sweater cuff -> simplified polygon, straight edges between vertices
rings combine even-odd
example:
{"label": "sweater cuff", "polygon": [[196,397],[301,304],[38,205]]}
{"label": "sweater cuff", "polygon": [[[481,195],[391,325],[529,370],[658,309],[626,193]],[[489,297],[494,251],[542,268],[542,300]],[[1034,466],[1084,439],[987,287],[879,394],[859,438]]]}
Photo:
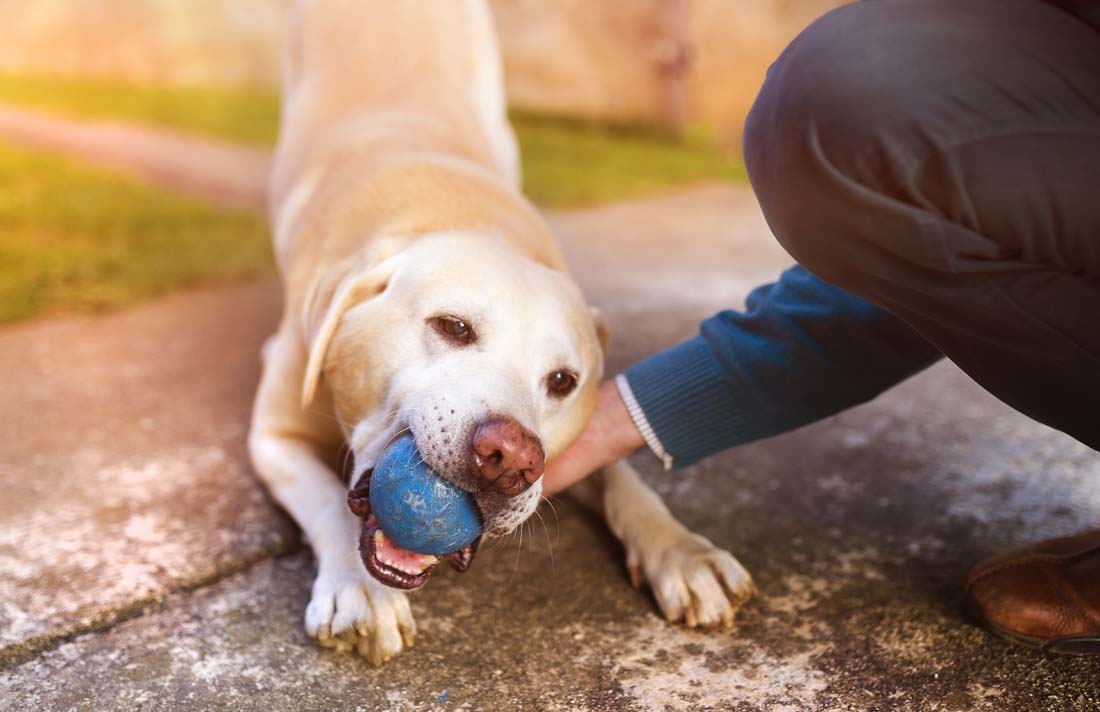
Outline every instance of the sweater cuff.
{"label": "sweater cuff", "polygon": [[689,340],[652,356],[628,368],[624,375],[644,420],[652,430],[656,440],[670,457],[672,466],[681,468],[739,442],[754,439],[749,416],[738,403],[731,389],[731,384],[704,338],[697,336]]}
{"label": "sweater cuff", "polygon": [[619,373],[614,380],[620,396],[636,428],[651,451],[662,463],[666,471],[673,467],[673,460],[670,454],[666,451],[649,422],[643,410],[634,395],[625,375]]}

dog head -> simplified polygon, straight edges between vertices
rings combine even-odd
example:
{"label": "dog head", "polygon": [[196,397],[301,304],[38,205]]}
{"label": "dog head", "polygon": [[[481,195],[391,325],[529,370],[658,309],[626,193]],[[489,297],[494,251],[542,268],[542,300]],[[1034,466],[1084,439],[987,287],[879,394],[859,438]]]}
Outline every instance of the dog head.
{"label": "dog head", "polygon": [[302,396],[308,404],[320,378],[324,379],[356,460],[354,482],[370,469],[386,446],[401,433],[410,431],[426,464],[443,477],[472,494],[481,513],[484,532],[495,537],[512,531],[534,512],[540,498],[542,468],[580,433],[594,407],[596,386],[602,374],[605,333],[598,315],[587,307],[578,288],[566,274],[523,257],[502,240],[482,234],[442,233],[424,237],[368,270],[352,271],[307,306],[305,321],[311,352]]}

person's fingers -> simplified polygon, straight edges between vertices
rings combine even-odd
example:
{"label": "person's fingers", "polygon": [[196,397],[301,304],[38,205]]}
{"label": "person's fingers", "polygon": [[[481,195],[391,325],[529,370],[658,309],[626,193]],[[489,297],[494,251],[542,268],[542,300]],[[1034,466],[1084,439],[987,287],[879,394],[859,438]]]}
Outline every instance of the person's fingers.
{"label": "person's fingers", "polygon": [[544,473],[543,492],[545,496],[550,496],[567,488],[603,465],[598,462],[602,459],[598,442],[594,445],[582,435],[560,455],[548,464]]}
{"label": "person's fingers", "polygon": [[644,442],[625,406],[613,381],[607,380],[600,384],[597,397],[597,403],[590,421],[575,441],[560,455],[548,464],[544,475],[543,490],[547,496],[563,490],[598,469],[624,457],[640,447]]}

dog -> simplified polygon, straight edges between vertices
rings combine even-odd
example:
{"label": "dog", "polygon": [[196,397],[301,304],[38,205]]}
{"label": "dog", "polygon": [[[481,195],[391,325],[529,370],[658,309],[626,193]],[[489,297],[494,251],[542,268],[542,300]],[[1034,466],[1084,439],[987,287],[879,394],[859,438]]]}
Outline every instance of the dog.
{"label": "dog", "polygon": [[[598,313],[587,307],[543,218],[521,194],[517,144],[506,115],[501,66],[489,9],[483,0],[300,0],[293,5],[284,55],[282,121],[269,192],[274,249],[285,292],[282,320],[263,348],[263,369],[249,435],[249,451],[256,471],[275,499],[294,517],[314,550],[318,570],[305,616],[305,628],[322,646],[354,650],[378,666],[414,643],[416,629],[405,589],[421,585],[438,561],[384,543],[389,556],[359,545],[362,522],[348,507],[349,482],[342,481],[337,453],[344,447],[353,457],[351,484],[368,478],[378,457],[399,435],[410,431],[427,466],[474,497],[488,538],[510,533],[540,504],[543,463],[560,453],[582,430],[594,407],[596,386],[602,375],[606,333]],[[664,615],[692,626],[730,626],[735,609],[754,592],[751,577],[731,555],[684,528],[624,461],[590,477],[575,493],[601,514],[625,548],[632,580],[647,580]],[[472,548],[450,558],[459,569],[469,564]]]}

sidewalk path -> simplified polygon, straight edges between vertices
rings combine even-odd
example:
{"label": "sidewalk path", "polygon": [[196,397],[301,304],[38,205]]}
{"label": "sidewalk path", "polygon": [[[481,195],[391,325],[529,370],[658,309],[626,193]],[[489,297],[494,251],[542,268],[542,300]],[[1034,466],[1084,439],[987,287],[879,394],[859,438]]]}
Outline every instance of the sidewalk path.
{"label": "sidewalk path", "polygon": [[128,172],[153,184],[196,195],[224,205],[263,208],[270,157],[267,151],[118,122],[77,120],[0,104],[0,139],[29,147],[61,152],[75,157]]}
{"label": "sidewalk path", "polygon": [[277,319],[277,287],[272,283],[185,292],[145,307],[97,318],[35,322],[0,330],[0,373],[5,373],[0,416],[0,594],[0,664],[21,661],[75,633],[101,628],[131,615],[175,589],[190,588],[296,547],[298,536],[257,487],[246,461],[244,442],[251,396],[257,383],[259,346]]}
{"label": "sidewalk path", "polygon": [[[972,562],[1005,546],[1096,525],[1100,518],[1100,455],[1000,404],[945,362],[868,404],[793,433],[747,446],[670,474],[642,452],[634,460],[685,523],[736,553],[755,576],[763,595],[743,611],[733,632],[702,634],[661,622],[648,595],[628,587],[620,549],[598,520],[563,499],[543,511],[521,540],[487,548],[464,577],[447,572],[413,598],[421,633],[417,646],[378,672],[355,658],[317,649],[300,629],[314,565],[284,516],[268,501],[246,462],[244,442],[261,341],[278,316],[278,288],[271,280],[181,293],[122,313],[95,318],[43,321],[0,329],[3,409],[0,418],[0,710],[450,710],[789,710],[1083,711],[1100,709],[1100,660],[1043,657],[1007,646],[968,624],[959,608],[962,580]],[[769,236],[748,190],[711,185],[645,200],[550,216],[587,294],[607,313],[613,335],[611,371],[692,333],[698,320],[718,308],[739,304],[749,288],[788,264]]]}

